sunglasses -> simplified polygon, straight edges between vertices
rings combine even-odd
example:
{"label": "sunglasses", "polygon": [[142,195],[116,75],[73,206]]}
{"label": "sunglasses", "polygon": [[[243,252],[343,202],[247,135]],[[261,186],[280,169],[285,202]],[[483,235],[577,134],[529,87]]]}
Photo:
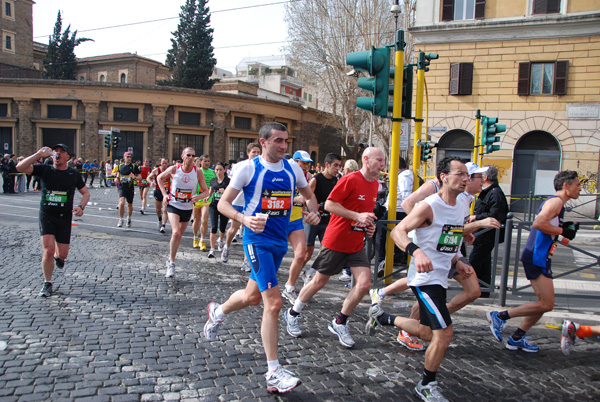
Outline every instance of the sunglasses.
{"label": "sunglasses", "polygon": [[186,154],[187,157],[194,157],[197,155],[193,154]]}

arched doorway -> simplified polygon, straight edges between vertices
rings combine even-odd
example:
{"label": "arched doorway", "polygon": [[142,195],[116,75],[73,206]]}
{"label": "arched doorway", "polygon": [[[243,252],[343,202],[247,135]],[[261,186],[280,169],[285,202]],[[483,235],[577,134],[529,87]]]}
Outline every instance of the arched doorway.
{"label": "arched doorway", "polygon": [[[544,131],[536,130],[523,135],[515,146],[514,152],[511,194],[513,198],[511,202],[511,211],[516,212],[526,212],[528,205],[528,201],[514,198],[523,198],[531,192],[535,195],[548,195],[554,193],[553,178],[560,169],[561,155],[560,145],[554,136]],[[532,205],[535,213],[542,201],[537,199]]]}
{"label": "arched doorway", "polygon": [[449,131],[442,136],[437,144],[436,163],[447,156],[456,156],[471,161],[474,147],[474,137],[467,131],[458,129]]}

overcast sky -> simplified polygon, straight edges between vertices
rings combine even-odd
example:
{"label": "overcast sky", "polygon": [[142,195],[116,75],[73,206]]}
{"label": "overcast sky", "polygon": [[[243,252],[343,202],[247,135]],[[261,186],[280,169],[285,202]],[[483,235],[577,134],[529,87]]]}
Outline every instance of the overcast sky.
{"label": "overcast sky", "polygon": [[[75,51],[77,57],[86,57],[117,53],[130,52],[165,63],[167,50],[171,47],[171,32],[175,31],[179,21],[178,17],[185,0],[104,0],[100,1],[84,0],[36,0],[33,9],[33,27],[34,41],[48,44],[48,36],[52,34],[58,11],[61,11],[64,29],[71,23],[71,30],[78,30],[78,37],[87,37],[95,40],[80,44]],[[218,67],[235,72],[235,67],[243,57],[252,56],[256,57],[281,54],[287,35],[287,28],[284,18],[284,1],[276,0],[210,0],[208,4],[211,12],[211,25],[214,30],[213,41]],[[100,29],[117,25],[128,25],[120,27]],[[154,20],[160,21],[137,24],[136,23]]]}

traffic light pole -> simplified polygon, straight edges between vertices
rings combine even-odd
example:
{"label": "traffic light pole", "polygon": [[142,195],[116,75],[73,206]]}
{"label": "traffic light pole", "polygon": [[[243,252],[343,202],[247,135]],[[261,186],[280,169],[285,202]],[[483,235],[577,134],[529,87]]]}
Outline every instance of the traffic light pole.
{"label": "traffic light pole", "polygon": [[110,159],[111,164],[113,160],[113,140],[114,136],[112,131],[111,129],[110,140]]}
{"label": "traffic light pole", "polygon": [[477,109],[476,116],[476,121],[475,134],[474,145],[473,162],[480,166],[480,160],[481,136],[481,118],[480,111],[481,110]]}
{"label": "traffic light pole", "polygon": [[[388,220],[392,221],[396,220],[397,198],[399,159],[402,113],[402,102],[404,59],[404,51],[406,43],[404,41],[404,31],[399,29],[396,33],[396,38],[394,60],[394,86],[393,99],[392,122],[392,136],[390,162]],[[394,244],[390,236],[390,232],[395,225],[388,224],[388,231],[386,231],[386,250],[384,276],[388,276],[393,272]],[[387,284],[392,284],[392,277],[390,276],[383,281]]]}
{"label": "traffic light pole", "polygon": [[415,112],[415,128],[413,150],[413,177],[414,175],[413,191],[417,190],[419,186],[419,181],[417,178],[418,173],[421,163],[421,146],[417,145],[421,143],[422,134],[423,114],[424,83],[425,75],[425,53],[420,51],[417,67],[416,107]]}

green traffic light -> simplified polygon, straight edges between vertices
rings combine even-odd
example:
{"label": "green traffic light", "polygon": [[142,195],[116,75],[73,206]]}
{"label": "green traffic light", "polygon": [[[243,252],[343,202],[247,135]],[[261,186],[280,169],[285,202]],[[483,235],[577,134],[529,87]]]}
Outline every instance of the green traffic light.
{"label": "green traffic light", "polygon": [[357,107],[369,111],[374,114],[385,117],[388,113],[389,82],[390,60],[390,52],[388,48],[373,48],[367,51],[348,53],[346,59],[346,63],[358,71],[367,71],[372,77],[368,78],[364,77],[359,78],[357,84],[360,88],[368,92],[372,92],[374,96],[372,98],[364,97],[357,98]]}

